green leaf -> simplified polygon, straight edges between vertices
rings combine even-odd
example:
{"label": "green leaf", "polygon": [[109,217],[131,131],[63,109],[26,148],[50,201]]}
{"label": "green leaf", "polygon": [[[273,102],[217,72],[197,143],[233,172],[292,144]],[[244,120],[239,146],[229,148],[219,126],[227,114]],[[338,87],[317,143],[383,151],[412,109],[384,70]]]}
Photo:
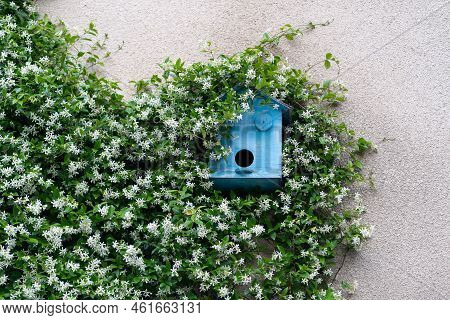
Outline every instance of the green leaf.
{"label": "green leaf", "polygon": [[38,244],[39,242],[39,240],[35,238],[28,238],[27,242],[35,244]]}

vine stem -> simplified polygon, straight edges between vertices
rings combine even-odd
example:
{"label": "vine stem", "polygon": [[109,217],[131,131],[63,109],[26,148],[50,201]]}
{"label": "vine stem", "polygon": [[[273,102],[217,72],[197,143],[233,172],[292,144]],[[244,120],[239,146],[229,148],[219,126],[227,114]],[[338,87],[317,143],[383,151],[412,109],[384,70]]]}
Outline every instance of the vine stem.
{"label": "vine stem", "polygon": [[337,277],[345,262],[347,255],[350,250],[349,248],[346,248],[342,261],[338,269],[335,274],[331,283],[331,285],[333,285]]}

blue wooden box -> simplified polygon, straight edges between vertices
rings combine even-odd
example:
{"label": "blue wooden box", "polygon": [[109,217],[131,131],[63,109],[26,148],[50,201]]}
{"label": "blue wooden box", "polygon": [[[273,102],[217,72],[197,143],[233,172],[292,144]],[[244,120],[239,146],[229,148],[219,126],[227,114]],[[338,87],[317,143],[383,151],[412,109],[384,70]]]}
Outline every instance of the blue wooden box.
{"label": "blue wooden box", "polygon": [[210,162],[211,173],[210,178],[214,183],[214,188],[222,190],[229,190],[238,189],[245,190],[258,189],[266,191],[275,189],[281,186],[282,178],[282,129],[290,120],[290,107],[279,100],[267,96],[257,95],[249,102],[251,109],[243,114],[243,118],[231,127],[230,138],[224,138],[220,141],[225,148],[231,147],[232,153],[221,160]]}

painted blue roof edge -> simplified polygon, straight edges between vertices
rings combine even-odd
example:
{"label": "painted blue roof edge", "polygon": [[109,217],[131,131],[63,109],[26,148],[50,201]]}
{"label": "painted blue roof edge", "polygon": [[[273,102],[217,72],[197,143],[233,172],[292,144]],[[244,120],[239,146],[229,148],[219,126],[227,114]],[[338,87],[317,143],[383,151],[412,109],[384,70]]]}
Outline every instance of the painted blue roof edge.
{"label": "painted blue roof edge", "polygon": [[[255,90],[256,94],[255,97],[260,96],[258,97],[268,98],[278,105],[281,106],[281,110],[283,115],[283,124],[286,125],[290,123],[291,121],[291,113],[292,107],[289,105],[278,99],[273,97],[270,95],[263,94],[260,90]],[[239,94],[241,94],[246,90],[253,89],[255,88],[250,88],[238,85],[234,87],[233,86],[233,90]],[[221,95],[220,94],[219,99],[223,99],[225,95],[225,93]]]}

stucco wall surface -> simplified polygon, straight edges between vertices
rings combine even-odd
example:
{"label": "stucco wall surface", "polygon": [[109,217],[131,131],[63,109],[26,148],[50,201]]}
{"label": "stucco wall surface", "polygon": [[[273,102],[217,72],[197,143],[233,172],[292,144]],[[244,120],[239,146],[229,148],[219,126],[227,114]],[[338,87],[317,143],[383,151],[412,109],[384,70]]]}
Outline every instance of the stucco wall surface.
{"label": "stucco wall surface", "polygon": [[[362,134],[377,144],[378,152],[366,158],[366,163],[376,179],[376,191],[366,189],[363,194],[368,212],[364,219],[376,226],[374,236],[360,252],[347,256],[338,279],[358,280],[360,286],[352,299],[450,299],[450,64],[450,1],[436,0],[228,0],[37,0],[40,11],[49,14],[52,19],[62,18],[70,28],[82,29],[93,20],[100,31],[109,33],[111,49],[123,41],[125,46],[107,61],[104,72],[110,77],[121,82],[124,90],[129,90],[128,81],[146,77],[159,71],[157,64],[167,57],[179,57],[189,62],[206,58],[199,50],[199,40],[210,40],[226,53],[233,53],[257,42],[264,31],[273,30],[286,23],[297,25],[311,21],[334,20],[332,25],[307,33],[301,40],[282,45],[282,51],[293,65],[302,67],[320,60],[328,50],[340,58],[342,69],[340,78],[349,89],[348,100],[342,108],[342,117]],[[334,73],[317,70],[314,76],[319,79],[333,77]]]}

